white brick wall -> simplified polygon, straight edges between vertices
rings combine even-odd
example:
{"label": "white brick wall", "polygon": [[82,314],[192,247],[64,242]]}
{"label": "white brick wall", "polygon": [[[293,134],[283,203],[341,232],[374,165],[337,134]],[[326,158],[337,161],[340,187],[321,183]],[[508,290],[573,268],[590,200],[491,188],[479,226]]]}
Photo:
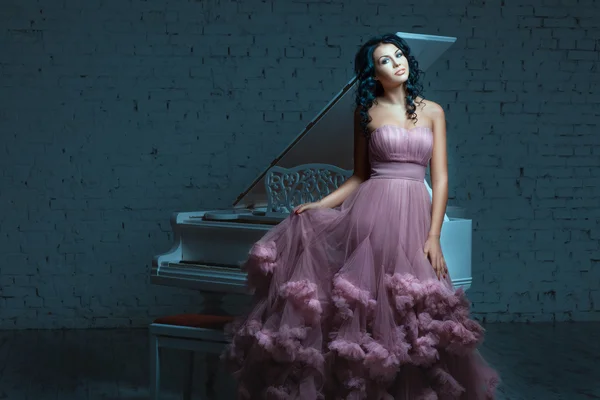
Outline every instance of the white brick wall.
{"label": "white brick wall", "polygon": [[281,150],[351,77],[353,57],[359,43],[373,34],[397,30],[456,36],[459,40],[426,75],[426,95],[447,109],[450,186],[450,204],[467,207],[474,222],[473,284],[470,294],[476,315],[489,321],[599,320],[600,278],[598,221],[600,140],[596,130],[600,97],[598,6],[592,0],[508,2],[459,1],[443,6],[432,0],[401,3],[389,1],[317,2],[148,0],[60,1],[8,0],[0,4],[0,164],[0,329],[36,328],[142,326],[159,314],[201,309],[201,297],[188,291],[148,285],[151,256],[169,249],[172,238],[168,219],[171,212],[228,206],[249,181]]}

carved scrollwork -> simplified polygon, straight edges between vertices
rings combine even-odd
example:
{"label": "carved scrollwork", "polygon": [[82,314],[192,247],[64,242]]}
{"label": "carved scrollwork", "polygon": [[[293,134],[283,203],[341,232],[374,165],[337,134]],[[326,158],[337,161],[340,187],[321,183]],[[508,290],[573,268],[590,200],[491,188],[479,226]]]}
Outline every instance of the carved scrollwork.
{"label": "carved scrollwork", "polygon": [[292,211],[294,207],[300,204],[317,201],[323,198],[336,189],[352,175],[352,171],[342,169],[333,165],[325,164],[305,164],[289,169],[277,166],[272,167],[265,176],[265,185],[268,203],[267,208],[267,213],[288,213]]}

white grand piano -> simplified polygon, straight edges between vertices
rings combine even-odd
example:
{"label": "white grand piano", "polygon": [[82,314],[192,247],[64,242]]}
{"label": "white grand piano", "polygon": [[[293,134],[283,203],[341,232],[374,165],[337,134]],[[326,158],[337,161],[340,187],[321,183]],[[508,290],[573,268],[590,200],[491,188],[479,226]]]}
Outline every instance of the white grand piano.
{"label": "white grand piano", "polygon": [[[251,245],[258,240],[272,227],[287,216],[288,212],[279,213],[268,210],[267,195],[264,179],[273,166],[288,168],[314,163],[335,165],[345,170],[352,170],[354,89],[357,78],[353,78],[305,128],[279,156],[235,200],[231,209],[184,212],[174,213],[171,217],[171,224],[174,235],[174,243],[169,251],[154,257],[151,272],[151,283],[221,293],[247,293],[245,273],[239,267],[247,257]],[[453,284],[457,287],[469,288],[471,283],[471,220],[465,219],[461,209],[457,207],[448,207],[441,235],[441,244]],[[455,42],[456,38],[397,32],[399,36],[407,41],[418,61],[420,69],[425,70],[430,66]]]}

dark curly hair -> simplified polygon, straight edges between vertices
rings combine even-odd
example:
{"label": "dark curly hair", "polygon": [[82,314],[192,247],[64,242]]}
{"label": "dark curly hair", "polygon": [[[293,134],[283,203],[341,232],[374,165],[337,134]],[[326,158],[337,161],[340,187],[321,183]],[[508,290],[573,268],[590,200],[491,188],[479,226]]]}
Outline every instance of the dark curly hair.
{"label": "dark curly hair", "polygon": [[373,52],[379,44],[388,43],[396,45],[407,59],[409,66],[409,75],[406,85],[406,93],[407,117],[417,122],[415,99],[420,95],[422,98],[423,86],[419,79],[423,73],[418,67],[418,63],[411,51],[405,40],[394,34],[388,33],[382,35],[373,37],[363,44],[355,55],[355,71],[357,78],[357,88],[355,98],[356,105],[359,110],[362,128],[365,136],[369,137],[370,135],[367,128],[370,118],[368,111],[372,106],[376,98],[382,95],[384,91],[380,82],[375,79],[375,66],[373,60]]}

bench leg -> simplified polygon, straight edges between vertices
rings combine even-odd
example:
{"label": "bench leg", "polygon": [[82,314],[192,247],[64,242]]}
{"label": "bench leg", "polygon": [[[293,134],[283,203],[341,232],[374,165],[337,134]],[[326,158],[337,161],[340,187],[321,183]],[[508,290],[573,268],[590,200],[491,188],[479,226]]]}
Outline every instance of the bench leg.
{"label": "bench leg", "polygon": [[194,366],[194,351],[189,351],[188,362],[188,369],[185,378],[183,392],[183,400],[191,400],[192,388],[193,384]]}
{"label": "bench leg", "polygon": [[159,396],[160,386],[160,354],[158,342],[158,337],[151,333],[149,342],[150,360],[150,371],[149,369],[150,377],[150,400],[158,400]]}
{"label": "bench leg", "polygon": [[220,353],[210,353],[210,352],[206,354],[206,369],[207,373],[206,380],[206,394],[208,399],[216,400],[215,385],[215,380],[220,364]]}

